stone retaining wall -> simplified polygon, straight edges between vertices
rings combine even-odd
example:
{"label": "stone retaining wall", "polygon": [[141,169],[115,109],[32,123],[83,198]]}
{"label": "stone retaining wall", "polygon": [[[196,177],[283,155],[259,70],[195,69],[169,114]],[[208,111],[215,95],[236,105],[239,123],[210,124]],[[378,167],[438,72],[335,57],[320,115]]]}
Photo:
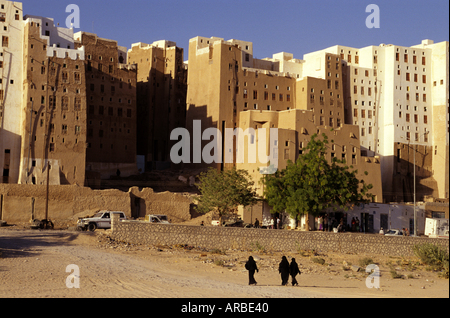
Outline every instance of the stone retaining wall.
{"label": "stone retaining wall", "polygon": [[275,230],[193,226],[172,224],[168,225],[125,221],[120,223],[117,219],[112,221],[112,237],[117,240],[134,244],[168,245],[185,244],[196,247],[225,250],[230,249],[252,250],[263,248],[267,251],[278,251],[295,252],[299,250],[315,250],[325,252],[358,253],[364,253],[376,255],[403,256],[413,256],[412,248],[415,244],[432,243],[441,246],[449,250],[449,241],[445,239],[437,239],[406,237],[393,237],[367,234],[307,232],[284,230]]}

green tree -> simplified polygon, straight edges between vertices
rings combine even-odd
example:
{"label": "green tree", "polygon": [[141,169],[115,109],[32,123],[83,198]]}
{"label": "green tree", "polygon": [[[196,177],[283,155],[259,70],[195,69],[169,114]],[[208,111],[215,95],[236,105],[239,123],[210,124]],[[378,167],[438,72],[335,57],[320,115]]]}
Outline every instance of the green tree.
{"label": "green tree", "polygon": [[372,196],[368,191],[374,186],[367,184],[363,180],[359,180],[356,176],[358,172],[335,157],[330,164],[326,158],[328,138],[324,133],[323,140],[318,140],[315,133],[307,145],[306,153],[300,156],[295,164],[290,161],[286,169],[279,171],[272,175],[266,175],[262,180],[264,187],[264,195],[269,205],[273,207],[273,213],[286,211],[293,218],[298,219],[303,215],[311,214],[316,216],[325,209],[330,207],[346,209],[349,204],[356,204],[370,201]]}
{"label": "green tree", "polygon": [[196,184],[202,196],[197,196],[198,202],[197,210],[201,213],[206,213],[215,210],[219,213],[220,223],[222,225],[222,218],[240,205],[247,206],[256,203],[256,193],[253,188],[254,183],[247,171],[234,168],[223,171],[219,171],[213,168],[209,168],[207,172],[201,173],[199,177],[200,182]]}

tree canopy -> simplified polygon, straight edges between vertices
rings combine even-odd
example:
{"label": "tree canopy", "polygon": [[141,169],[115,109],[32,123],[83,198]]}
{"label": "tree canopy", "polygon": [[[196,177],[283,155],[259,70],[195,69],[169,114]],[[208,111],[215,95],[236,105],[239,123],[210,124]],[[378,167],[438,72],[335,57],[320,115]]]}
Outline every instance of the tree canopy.
{"label": "tree canopy", "polygon": [[222,225],[222,217],[225,216],[240,205],[247,206],[256,203],[256,193],[253,188],[254,183],[246,170],[238,170],[235,168],[223,171],[219,171],[213,168],[209,168],[209,170],[200,174],[199,178],[200,182],[196,184],[202,196],[197,196],[198,202],[197,210],[201,213],[206,213],[215,210],[219,213],[220,222]]}
{"label": "tree canopy", "polygon": [[306,153],[300,156],[296,163],[289,162],[287,168],[272,175],[266,175],[262,180],[264,187],[264,195],[269,205],[273,207],[273,213],[286,211],[291,217],[297,219],[301,216],[309,213],[316,216],[325,209],[330,207],[346,209],[348,204],[366,202],[371,200],[372,196],[368,191],[374,186],[356,178],[358,171],[351,166],[347,166],[344,161],[333,158],[331,163],[326,159],[328,138],[324,133],[322,141],[315,138],[319,137],[315,133],[306,147]]}

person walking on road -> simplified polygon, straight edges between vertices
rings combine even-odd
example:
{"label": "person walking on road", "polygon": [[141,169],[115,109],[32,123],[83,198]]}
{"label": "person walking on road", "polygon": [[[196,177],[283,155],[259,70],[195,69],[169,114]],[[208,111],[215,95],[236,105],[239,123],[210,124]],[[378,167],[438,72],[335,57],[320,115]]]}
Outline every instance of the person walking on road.
{"label": "person walking on road", "polygon": [[282,260],[279,265],[279,273],[281,274],[282,284],[284,286],[286,286],[288,282],[290,273],[290,269],[288,260],[287,259],[285,255],[284,257],[283,255]]}
{"label": "person walking on road", "polygon": [[249,285],[256,285],[257,283],[254,277],[255,271],[258,272],[259,272],[259,268],[258,270],[257,265],[252,256],[250,256],[248,261],[246,262],[245,267],[249,272]]}
{"label": "person walking on road", "polygon": [[290,274],[292,278],[292,286],[298,285],[298,283],[296,279],[296,276],[301,273],[299,269],[298,265],[296,262],[295,258],[292,258],[291,263],[289,267]]}

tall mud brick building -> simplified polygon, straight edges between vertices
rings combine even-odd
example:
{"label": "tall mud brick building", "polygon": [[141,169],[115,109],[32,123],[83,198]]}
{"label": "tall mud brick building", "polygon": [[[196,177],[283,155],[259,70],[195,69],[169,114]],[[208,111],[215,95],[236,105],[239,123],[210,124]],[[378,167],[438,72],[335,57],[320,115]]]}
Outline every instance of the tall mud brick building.
{"label": "tall mud brick building", "polygon": [[[233,167],[248,170],[253,179],[258,192],[262,194],[262,186],[259,182],[263,171],[267,171],[274,162],[264,163],[259,160],[251,161],[251,149],[259,149],[259,141],[267,143],[262,146],[268,156],[271,152],[278,169],[285,169],[289,160],[295,162],[304,150],[312,135],[325,133],[331,142],[329,160],[333,157],[344,159],[360,172],[359,176],[375,186],[372,191],[378,203],[382,200],[380,164],[378,159],[363,156],[360,149],[360,138],[358,126],[345,123],[344,102],[341,59],[338,55],[323,53],[320,59],[309,61],[294,59],[292,54],[282,52],[270,58],[260,60],[253,58],[252,42],[233,40],[225,41],[219,38],[209,38],[197,37],[190,40],[187,106],[187,127],[192,137],[194,133],[193,120],[201,120],[202,129],[213,127],[220,131],[222,140],[216,141],[223,144],[222,158],[215,164],[219,169]],[[235,137],[231,146],[226,147],[225,132],[226,128],[239,129],[245,134],[244,143],[239,143]],[[270,141],[270,128],[278,128],[278,139]],[[225,159],[226,153],[236,150],[232,164]],[[320,71],[320,75],[308,76],[308,68]],[[263,139],[258,129],[266,128],[267,137]],[[238,161],[236,153],[242,153]],[[193,163],[201,166],[206,163]],[[207,139],[203,144],[209,144]]]}
{"label": "tall mud brick building", "polygon": [[22,3],[0,0],[0,31],[2,39],[0,50],[0,171],[0,183],[37,184],[64,185],[85,185],[87,180],[98,180],[114,175],[119,171],[125,176],[137,173],[136,158],[136,66],[127,65],[127,49],[118,46],[116,41],[99,38],[94,34],[82,32],[74,34],[73,30],[57,26],[52,19],[28,15],[23,17]]}
{"label": "tall mud brick building", "polygon": [[80,48],[84,47],[86,53],[84,62],[86,75],[85,79],[87,111],[87,132],[86,171],[98,174],[103,178],[108,178],[120,171],[120,176],[126,176],[137,173],[136,158],[136,79],[137,73],[135,65],[125,64],[127,55],[126,48],[118,46],[117,41],[100,38],[95,34],[84,32],[74,33],[75,45]]}
{"label": "tall mud brick building", "polygon": [[187,69],[184,64],[183,57],[184,50],[176,46],[175,42],[162,40],[151,44],[139,43],[133,44],[128,53],[128,64],[137,64],[137,110],[138,114],[137,127],[137,155],[145,157],[145,170],[171,168],[170,151],[175,142],[170,139],[170,134],[174,129],[185,126],[186,110],[185,104],[187,89]]}
{"label": "tall mud brick building", "polygon": [[[228,152],[237,153],[241,150],[234,137],[233,146],[227,148],[224,139],[226,128],[241,128],[250,144],[244,143],[244,158],[248,158],[248,150],[258,143],[259,137],[256,132],[258,128],[278,128],[279,137],[276,148],[278,168],[283,168],[288,160],[295,161],[302,152],[313,133],[326,133],[333,142],[330,146],[330,155],[346,161],[360,171],[369,171],[369,177],[362,177],[374,185],[378,202],[402,202],[412,201],[414,196],[414,176],[416,176],[417,200],[423,200],[427,197],[448,198],[449,88],[449,49],[448,42],[435,43],[431,40],[423,40],[421,44],[410,47],[383,44],[359,49],[339,45],[305,55],[302,60],[294,58],[292,54],[283,52],[261,60],[253,57],[253,44],[250,42],[217,38],[196,37],[190,40],[187,106],[187,127],[192,137],[195,132],[193,125],[194,120],[201,120],[202,130],[210,127],[217,128],[221,134],[217,149],[223,149],[215,166],[220,169],[235,166],[248,169],[257,181],[260,176],[259,170],[266,171],[265,163],[235,160],[231,163],[224,160]],[[205,162],[198,161],[193,155],[189,163],[205,167]],[[273,150],[268,142],[266,148],[267,156]],[[202,149],[212,141],[202,140]],[[271,138],[266,136],[266,142]]]}
{"label": "tall mud brick building", "polygon": [[23,102],[25,119],[22,124],[22,154],[20,183],[42,184],[49,174],[51,184],[74,184],[83,185],[85,174],[85,150],[86,136],[85,132],[86,118],[86,98],[84,60],[84,49],[75,50],[73,40],[68,40],[63,36],[70,36],[72,31],[64,28],[65,34],[55,28],[52,19],[27,16],[24,27],[24,98]]}
{"label": "tall mud brick building", "polygon": [[0,20],[2,36],[2,48],[0,56],[0,63],[2,75],[0,91],[1,102],[0,111],[0,164],[2,168],[2,183],[45,184],[47,177],[50,184],[75,184],[84,185],[85,173],[85,151],[86,97],[84,81],[84,48],[76,49],[73,42],[72,30],[56,27],[52,19],[30,16],[23,17],[21,3],[2,1],[0,5]]}

